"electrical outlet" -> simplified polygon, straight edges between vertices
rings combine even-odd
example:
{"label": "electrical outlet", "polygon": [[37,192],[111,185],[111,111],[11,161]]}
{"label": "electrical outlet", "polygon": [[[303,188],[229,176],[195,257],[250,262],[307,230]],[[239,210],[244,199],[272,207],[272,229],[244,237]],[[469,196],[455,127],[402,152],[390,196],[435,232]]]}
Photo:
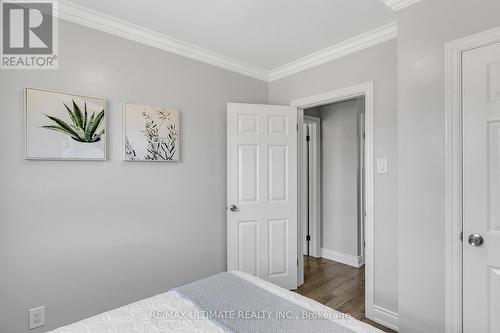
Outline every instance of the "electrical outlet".
{"label": "electrical outlet", "polygon": [[45,325],[45,309],[44,305],[39,307],[35,308],[29,310],[29,329],[33,329]]}

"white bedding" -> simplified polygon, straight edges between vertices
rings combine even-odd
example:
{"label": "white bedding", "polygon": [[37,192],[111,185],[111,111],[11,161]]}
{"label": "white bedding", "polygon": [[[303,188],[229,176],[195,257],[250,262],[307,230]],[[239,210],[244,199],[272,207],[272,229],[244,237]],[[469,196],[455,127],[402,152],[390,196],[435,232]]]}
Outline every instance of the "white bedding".
{"label": "white bedding", "polygon": [[[51,333],[151,333],[182,332],[191,333],[200,332],[227,333],[219,327],[206,316],[191,302],[183,298],[173,290],[165,293],[124,306],[52,331]],[[380,333],[381,331],[369,325],[352,318],[346,318],[340,313],[313,300],[279,287],[268,282],[242,272],[230,272],[246,280],[275,295],[285,299],[302,307],[311,312],[326,314],[327,318],[360,333]]]}

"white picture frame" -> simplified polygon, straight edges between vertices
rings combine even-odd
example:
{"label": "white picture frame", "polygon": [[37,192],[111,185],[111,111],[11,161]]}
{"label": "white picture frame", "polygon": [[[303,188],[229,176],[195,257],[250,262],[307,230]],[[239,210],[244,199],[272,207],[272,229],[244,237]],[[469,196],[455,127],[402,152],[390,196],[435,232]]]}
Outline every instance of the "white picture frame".
{"label": "white picture frame", "polygon": [[124,161],[139,162],[180,162],[180,111],[174,108],[163,106],[155,106],[132,103],[124,103],[122,108],[123,126],[123,143],[122,148]]}
{"label": "white picture frame", "polygon": [[[24,91],[25,156],[26,160],[60,160],[93,161],[103,161],[107,159],[107,108],[105,98],[88,96],[73,93],[61,92],[37,88],[27,87]],[[85,132],[85,127],[90,125],[93,116],[96,127],[93,131]],[[74,117],[78,108],[82,117]],[[69,135],[70,128],[79,135]],[[69,126],[68,131],[64,131],[65,125]],[[85,117],[85,108],[88,113]]]}

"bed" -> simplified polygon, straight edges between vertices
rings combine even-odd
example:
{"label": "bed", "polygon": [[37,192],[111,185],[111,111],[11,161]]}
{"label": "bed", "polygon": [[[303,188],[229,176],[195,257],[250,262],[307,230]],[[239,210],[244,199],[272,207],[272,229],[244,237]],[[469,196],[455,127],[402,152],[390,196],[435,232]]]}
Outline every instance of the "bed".
{"label": "bed", "polygon": [[200,332],[228,333],[237,332],[288,332],[380,333],[380,330],[312,300],[245,273],[241,272],[224,272],[202,280],[173,289],[165,293],[130,304],[54,330],[50,333],[119,333]]}

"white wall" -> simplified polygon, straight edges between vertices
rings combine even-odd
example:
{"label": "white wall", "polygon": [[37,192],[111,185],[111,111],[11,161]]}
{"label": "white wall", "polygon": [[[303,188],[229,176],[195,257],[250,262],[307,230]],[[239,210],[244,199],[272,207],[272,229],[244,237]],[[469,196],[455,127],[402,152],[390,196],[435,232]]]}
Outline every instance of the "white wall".
{"label": "white wall", "polygon": [[[47,326],[29,332],[43,332],[134,301],[163,292],[173,287],[226,270],[226,220],[225,216],[226,180],[226,102],[267,103],[267,84],[262,82],[113,36],[69,23],[60,22],[60,69],[51,71],[40,70],[30,71],[2,70],[0,74],[0,103],[2,116],[0,134],[0,333],[28,332],[28,309],[41,305],[46,305]],[[28,86],[106,97],[108,102],[108,126],[109,161],[104,162],[24,161],[23,88]],[[181,110],[181,163],[126,163],[122,161],[122,103],[127,101],[176,107]],[[90,206],[83,210],[82,202]]]}
{"label": "white wall", "polygon": [[398,42],[399,108],[398,112],[399,156],[400,169],[399,174],[399,288],[400,332],[411,333],[444,332],[445,304],[445,264],[444,260],[445,226],[444,222],[445,208],[445,112],[444,46],[446,42],[492,28],[500,25],[500,1],[496,0],[423,0],[400,12],[398,16]]}
{"label": "white wall", "polygon": [[397,66],[396,41],[392,40],[345,57],[273,82],[269,84],[269,102],[277,104],[287,104],[293,100],[369,81],[374,81],[375,102],[375,157],[387,157],[389,162],[389,175],[375,175],[375,260],[376,268],[374,272],[374,301],[376,305],[394,312],[398,313],[398,252],[397,235],[398,237],[397,208],[395,204],[397,200],[397,95]]}
{"label": "white wall", "polygon": [[353,257],[359,256],[360,252],[358,238],[359,227],[358,222],[358,181],[359,177],[358,166],[359,160],[358,111],[358,104],[356,100],[341,102],[320,107],[321,129],[321,190],[322,194],[321,203],[321,248],[332,250]]}

